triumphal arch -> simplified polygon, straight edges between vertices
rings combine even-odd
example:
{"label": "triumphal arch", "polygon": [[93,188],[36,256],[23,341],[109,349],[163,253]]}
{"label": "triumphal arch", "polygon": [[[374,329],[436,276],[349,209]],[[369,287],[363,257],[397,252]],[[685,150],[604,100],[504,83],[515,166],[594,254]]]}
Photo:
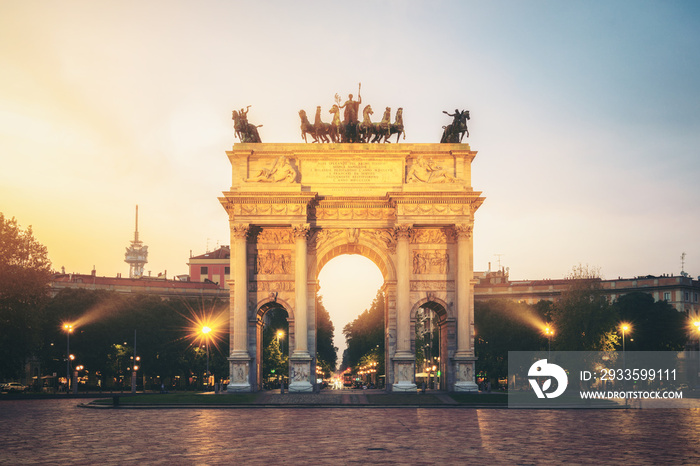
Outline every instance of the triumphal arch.
{"label": "triumphal arch", "polygon": [[437,313],[442,336],[440,347],[441,388],[454,391],[475,391],[473,293],[473,240],[474,213],[485,199],[471,187],[471,165],[476,153],[463,143],[415,144],[324,143],[314,144],[243,143],[235,144],[227,154],[232,167],[232,186],[219,200],[229,215],[231,237],[230,324],[231,339],[229,392],[257,391],[261,388],[262,316],[270,307],[283,307],[289,315],[289,391],[312,392],[316,379],[316,321],[315,296],[318,286],[318,273],[328,261],[342,254],[359,254],[373,261],[383,273],[385,297],[385,353],[387,390],[416,392],[414,331],[417,312],[424,307]]}

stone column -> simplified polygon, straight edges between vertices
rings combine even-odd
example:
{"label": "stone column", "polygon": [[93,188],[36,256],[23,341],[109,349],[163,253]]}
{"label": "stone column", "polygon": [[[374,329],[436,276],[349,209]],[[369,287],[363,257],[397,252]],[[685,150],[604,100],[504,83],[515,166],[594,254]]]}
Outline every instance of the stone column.
{"label": "stone column", "polygon": [[248,281],[247,270],[247,236],[249,229],[249,224],[236,224],[232,223],[230,228],[232,248],[231,267],[233,285],[231,289],[230,312],[231,348],[229,360],[230,370],[230,382],[227,388],[227,392],[246,392],[251,391],[250,376],[250,365],[251,359],[248,352],[247,325],[247,285]]}
{"label": "stone column", "polygon": [[415,391],[415,359],[410,347],[411,336],[410,319],[410,284],[411,262],[409,256],[409,241],[413,226],[404,224],[396,226],[395,233],[397,238],[396,255],[397,260],[396,267],[397,284],[396,293],[397,337],[397,351],[393,358],[394,366],[394,382],[392,386],[392,391]]}
{"label": "stone column", "polygon": [[290,359],[290,392],[310,392],[314,390],[310,378],[316,374],[311,372],[311,364],[312,358],[308,350],[308,289],[307,276],[308,272],[307,261],[307,240],[310,227],[307,223],[292,226],[295,242],[295,347]]}
{"label": "stone column", "polygon": [[470,333],[473,317],[472,310],[473,302],[472,283],[473,271],[471,265],[472,246],[471,237],[473,228],[473,224],[459,224],[454,227],[457,238],[457,322],[457,351],[454,357],[455,383],[454,391],[479,391],[475,381],[475,360],[472,337]]}

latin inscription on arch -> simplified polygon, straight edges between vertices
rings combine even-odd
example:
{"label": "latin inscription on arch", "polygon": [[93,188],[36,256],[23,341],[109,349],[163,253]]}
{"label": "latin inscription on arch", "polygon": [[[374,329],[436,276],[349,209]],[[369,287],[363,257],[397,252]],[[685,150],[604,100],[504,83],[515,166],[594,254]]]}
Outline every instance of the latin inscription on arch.
{"label": "latin inscription on arch", "polygon": [[357,160],[344,158],[331,160],[313,159],[303,161],[303,184],[327,183],[348,184],[402,184],[403,160],[391,160],[371,159]]}

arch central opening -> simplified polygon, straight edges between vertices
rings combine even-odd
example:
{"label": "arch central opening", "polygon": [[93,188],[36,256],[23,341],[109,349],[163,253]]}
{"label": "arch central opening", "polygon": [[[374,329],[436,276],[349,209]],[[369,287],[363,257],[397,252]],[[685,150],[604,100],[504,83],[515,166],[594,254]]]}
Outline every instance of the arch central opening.
{"label": "arch central opening", "polygon": [[[380,365],[371,366],[372,362],[378,362],[380,358],[383,367],[384,351],[384,307],[383,298],[379,293],[384,284],[385,279],[381,270],[372,260],[359,254],[342,253],[327,261],[318,273],[320,299],[334,326],[333,344],[337,349],[337,358],[336,375],[332,383],[334,387],[338,388],[361,384],[378,387],[384,384]],[[348,346],[344,330],[354,337]],[[376,309],[380,304],[382,309]]]}

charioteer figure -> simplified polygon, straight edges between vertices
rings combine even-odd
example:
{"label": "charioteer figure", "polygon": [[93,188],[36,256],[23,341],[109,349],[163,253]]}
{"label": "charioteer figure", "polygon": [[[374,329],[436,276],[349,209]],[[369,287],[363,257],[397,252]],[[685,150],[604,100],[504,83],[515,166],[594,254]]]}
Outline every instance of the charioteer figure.
{"label": "charioteer figure", "polygon": [[361,83],[358,84],[358,101],[353,101],[353,94],[348,94],[348,100],[337,108],[344,109],[344,121],[343,121],[345,129],[344,136],[342,142],[359,142],[358,125],[359,106],[362,101],[360,93],[361,87]]}

